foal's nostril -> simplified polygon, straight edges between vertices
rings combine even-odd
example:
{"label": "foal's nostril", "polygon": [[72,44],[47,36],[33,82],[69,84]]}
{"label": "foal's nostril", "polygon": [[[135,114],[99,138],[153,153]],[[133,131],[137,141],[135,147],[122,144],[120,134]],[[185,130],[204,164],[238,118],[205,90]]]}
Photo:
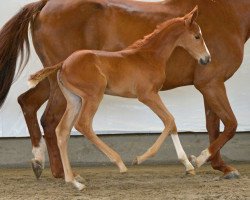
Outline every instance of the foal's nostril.
{"label": "foal's nostril", "polygon": [[203,59],[200,59],[199,62],[200,64],[205,65],[208,63]]}
{"label": "foal's nostril", "polygon": [[211,56],[206,56],[207,63],[211,62]]}
{"label": "foal's nostril", "polygon": [[202,59],[202,57],[199,61],[200,64],[205,65],[209,63],[211,61],[211,57],[210,56],[206,56],[205,59]]}

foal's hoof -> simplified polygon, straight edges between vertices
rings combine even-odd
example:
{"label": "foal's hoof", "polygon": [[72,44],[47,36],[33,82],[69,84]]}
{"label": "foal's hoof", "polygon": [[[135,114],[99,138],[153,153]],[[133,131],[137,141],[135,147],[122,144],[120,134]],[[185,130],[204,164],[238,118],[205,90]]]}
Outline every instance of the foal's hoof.
{"label": "foal's hoof", "polygon": [[123,174],[127,173],[128,170],[126,166],[125,166],[120,169],[120,173]]}
{"label": "foal's hoof", "polygon": [[193,155],[192,154],[189,158],[189,160],[191,163],[195,168],[198,167],[197,162],[197,157]]}
{"label": "foal's hoof", "polygon": [[74,177],[77,182],[83,183],[85,180],[79,175],[77,175]]}
{"label": "foal's hoof", "polygon": [[141,164],[141,162],[139,156],[138,156],[133,160],[132,165],[137,165]]}
{"label": "foal's hoof", "polygon": [[81,191],[85,188],[87,187],[83,184],[75,180],[71,183],[73,183],[74,187],[78,189],[80,191]]}
{"label": "foal's hoof", "polygon": [[196,173],[194,169],[188,171],[186,171],[186,175],[191,175],[192,176],[196,175]]}
{"label": "foal's hoof", "polygon": [[240,178],[240,172],[239,174],[238,170],[234,170],[236,171],[232,171],[223,175],[221,178],[224,179],[236,179]]}
{"label": "foal's hoof", "polygon": [[43,169],[43,165],[40,161],[33,159],[31,161],[33,171],[37,179],[39,179],[41,176]]}

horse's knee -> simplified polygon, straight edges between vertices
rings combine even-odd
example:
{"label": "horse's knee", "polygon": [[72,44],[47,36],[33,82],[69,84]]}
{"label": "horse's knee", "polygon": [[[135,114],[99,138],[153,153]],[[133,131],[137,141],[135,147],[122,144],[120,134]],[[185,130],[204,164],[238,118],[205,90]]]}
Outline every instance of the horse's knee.
{"label": "horse's knee", "polygon": [[177,128],[174,117],[173,117],[171,114],[170,119],[168,119],[171,132],[176,133],[177,132]]}
{"label": "horse's knee", "polygon": [[234,121],[233,119],[230,123],[229,129],[231,132],[235,132],[237,129],[238,123],[236,119]]}
{"label": "horse's knee", "polygon": [[89,124],[88,124],[84,122],[77,122],[75,125],[75,129],[80,132],[87,132],[91,129],[90,128]]}
{"label": "horse's knee", "polygon": [[236,119],[233,120],[231,120],[226,126],[225,124],[225,129],[224,131],[228,139],[230,139],[235,135],[237,128],[238,124]]}
{"label": "horse's knee", "polygon": [[150,95],[143,93],[144,94],[139,94],[138,96],[138,100],[143,103],[146,104],[153,101]]}
{"label": "horse's knee", "polygon": [[177,128],[174,117],[170,114],[171,115],[166,115],[164,119],[162,119],[166,130],[167,127],[167,130],[171,131],[169,132],[174,134],[177,133]]}
{"label": "horse's knee", "polygon": [[94,134],[89,134],[92,133],[92,128],[90,123],[89,122],[81,121],[82,122],[77,122],[75,125],[75,129],[81,133],[84,134],[84,135],[87,139],[91,141],[95,139],[96,135]]}

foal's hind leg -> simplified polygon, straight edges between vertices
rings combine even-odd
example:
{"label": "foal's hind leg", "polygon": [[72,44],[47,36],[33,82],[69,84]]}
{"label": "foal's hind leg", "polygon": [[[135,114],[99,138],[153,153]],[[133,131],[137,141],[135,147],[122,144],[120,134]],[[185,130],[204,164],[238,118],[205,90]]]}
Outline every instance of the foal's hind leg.
{"label": "foal's hind leg", "polygon": [[138,96],[138,99],[143,103],[152,109],[159,117],[163,122],[165,127],[165,128],[154,144],[142,155],[137,157],[135,161],[135,164],[139,164],[151,157],[155,155],[158,151],[160,147],[171,132],[172,139],[177,153],[178,158],[183,165],[185,166],[186,172],[186,173],[191,174],[195,174],[194,169],[192,165],[189,161],[184,150],[183,149],[179,139],[176,127],[173,116],[171,114],[167,109],[161,100],[160,96],[156,93],[155,92],[152,92],[144,94],[142,96]]}
{"label": "foal's hind leg", "polygon": [[127,169],[122,160],[119,154],[112,149],[106,144],[97,136],[93,130],[92,125],[93,118],[96,112],[101,100],[103,96],[103,94],[101,94],[97,96],[87,96],[83,99],[84,103],[80,112],[78,120],[75,126],[76,129],[84,135],[95,145],[113,162],[119,167],[121,173],[123,173],[127,171]]}
{"label": "foal's hind leg", "polygon": [[68,139],[72,128],[77,118],[81,105],[81,98],[76,95],[72,93],[61,85],[62,84],[59,84],[62,91],[66,99],[67,103],[66,111],[65,112],[61,120],[56,129],[57,141],[60,152],[61,157],[64,171],[65,179],[66,182],[70,182],[74,184],[74,186],[78,188],[80,190],[81,190],[86,187],[85,186],[77,181],[73,174],[68,156],[67,147]]}

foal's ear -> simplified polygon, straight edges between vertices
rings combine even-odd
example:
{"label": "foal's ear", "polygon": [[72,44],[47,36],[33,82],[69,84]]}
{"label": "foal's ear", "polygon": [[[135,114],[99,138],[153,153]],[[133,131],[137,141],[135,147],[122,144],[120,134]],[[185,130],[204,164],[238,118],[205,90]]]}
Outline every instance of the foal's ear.
{"label": "foal's ear", "polygon": [[185,23],[187,26],[191,26],[194,20],[196,20],[196,19],[198,15],[198,6],[196,5],[194,9],[189,13],[184,16]]}

